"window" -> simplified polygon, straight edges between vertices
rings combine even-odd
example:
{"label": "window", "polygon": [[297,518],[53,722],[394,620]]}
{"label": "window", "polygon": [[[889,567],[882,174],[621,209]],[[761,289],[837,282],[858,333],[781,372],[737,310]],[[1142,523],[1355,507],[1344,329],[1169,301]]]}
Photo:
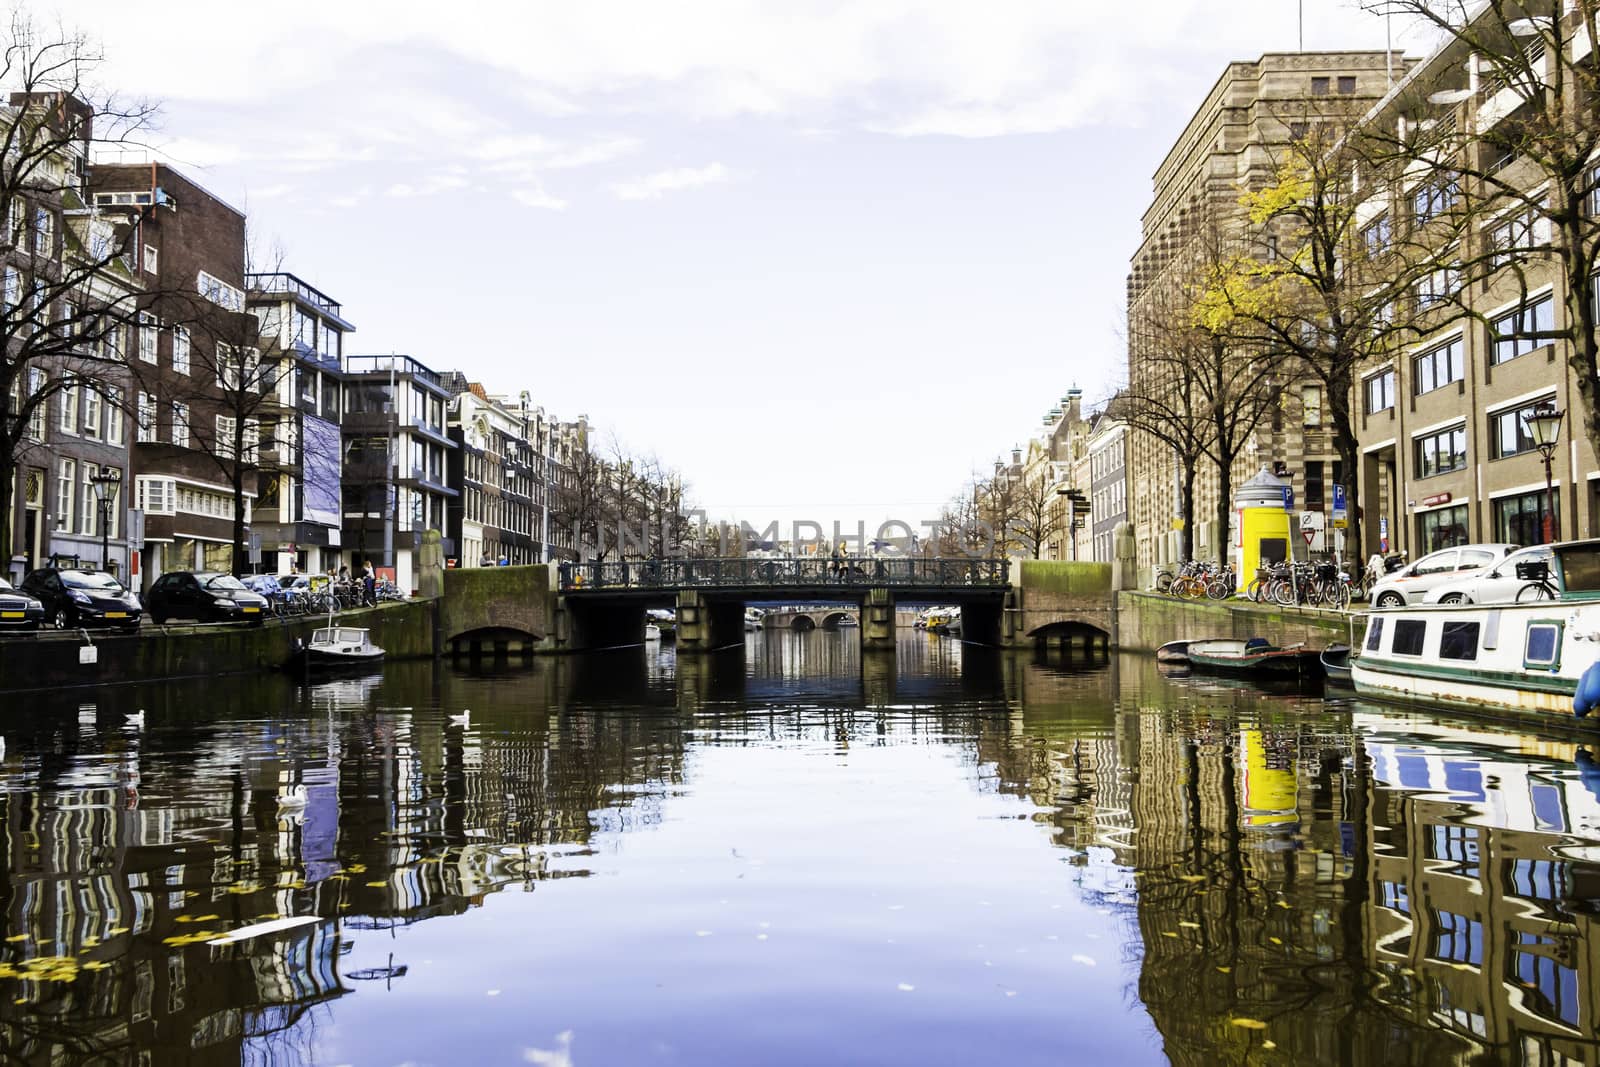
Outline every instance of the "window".
{"label": "window", "polygon": [[1535,446],[1526,420],[1542,407],[1553,404],[1553,396],[1518,407],[1491,414],[1489,422],[1492,457],[1498,459],[1534,450]]}
{"label": "window", "polygon": [[1418,310],[1424,310],[1443,304],[1453,297],[1460,290],[1460,271],[1454,268],[1445,268],[1431,272],[1416,283],[1416,295]]}
{"label": "window", "polygon": [[1415,439],[1416,461],[1416,477],[1424,478],[1465,468],[1467,464],[1466,447],[1466,429],[1463,425]]}
{"label": "window", "polygon": [[1320,427],[1322,423],[1322,388],[1318,385],[1307,385],[1302,388],[1302,408],[1305,427]]}
{"label": "window", "polygon": [[1376,256],[1388,250],[1392,244],[1392,224],[1389,216],[1385,213],[1362,229],[1361,234],[1362,243],[1368,256]]}
{"label": "window", "polygon": [[1529,304],[1523,305],[1514,311],[1492,321],[1493,348],[1490,356],[1492,365],[1498,365],[1551,343],[1551,337],[1537,335],[1551,333],[1555,329],[1553,296],[1547,295]]}
{"label": "window", "polygon": [[173,479],[144,476],[140,476],[136,483],[136,494],[137,506],[146,513],[163,514],[173,514],[175,509],[175,484]]}
{"label": "window", "polygon": [[244,311],[244,295],[242,291],[203,270],[198,272],[197,287],[200,294],[207,299],[231,311],[240,312]]}
{"label": "window", "polygon": [[146,244],[143,247],[144,258],[143,259],[143,268],[145,272],[153,274],[158,273],[158,249],[154,246]]}
{"label": "window", "polygon": [[1366,650],[1376,652],[1381,644],[1384,625],[1384,618],[1375,615],[1370,619],[1365,645]]}
{"label": "window", "polygon": [[21,303],[22,282],[20,273],[14,268],[7,266],[4,273],[4,308],[7,313],[15,310]]}
{"label": "window", "polygon": [[82,473],[80,521],[79,533],[86,536],[96,533],[96,520],[98,512],[98,504],[92,479],[98,475],[98,466],[85,462],[82,466]]}
{"label": "window", "polygon": [[172,368],[175,372],[186,374],[190,373],[190,360],[191,344],[188,330],[181,326],[174,326],[172,330]]}
{"label": "window", "polygon": [[1330,88],[1330,77],[1313,77],[1311,80],[1311,93],[1315,96],[1324,96],[1329,94]]}
{"label": "window", "polygon": [[215,453],[218,458],[231,459],[234,455],[234,440],[237,427],[237,419],[231,416],[217,415],[215,419]]}
{"label": "window", "polygon": [[60,392],[61,400],[59,426],[62,432],[71,435],[76,434],[77,430],[78,406],[78,393],[76,385],[69,385]]}
{"label": "window", "polygon": [[106,441],[110,444],[119,446],[124,443],[125,433],[121,390],[116,387],[108,387],[105,396]]}
{"label": "window", "polygon": [[102,396],[93,385],[85,387],[84,394],[83,431],[86,436],[100,436]]}
{"label": "window", "polygon": [[[1547,504],[1547,493],[1541,489],[1531,492],[1499,499],[1494,502],[1494,519],[1497,536],[1504,542],[1527,545],[1543,544],[1548,540],[1544,535],[1544,522]],[[1560,532],[1560,502],[1557,494],[1551,525],[1554,532]]]}
{"label": "window", "polygon": [[155,399],[151,393],[140,392],[137,400],[136,423],[136,441],[144,443],[157,441],[157,423]]}
{"label": "window", "polygon": [[1345,95],[1350,95],[1355,93],[1356,89],[1356,78],[1353,76],[1339,76],[1337,84],[1339,93]]}
{"label": "window", "polygon": [[1433,910],[1432,941],[1428,955],[1435,959],[1472,965],[1481,965],[1483,950],[1483,932],[1481,923],[1449,911]]}
{"label": "window", "polygon": [[1480,623],[1476,621],[1445,621],[1441,630],[1440,657],[1444,659],[1469,661],[1476,659],[1478,647]]}
{"label": "window", "polygon": [[58,531],[71,532],[73,525],[73,515],[76,487],[75,481],[76,473],[75,460],[62,458],[59,462],[58,474],[57,510],[55,527]]}
{"label": "window", "polygon": [[1559,658],[1562,628],[1561,622],[1530,624],[1526,632],[1525,655],[1525,667],[1555,669],[1559,668]]}
{"label": "window", "polygon": [[[1469,543],[1468,520],[1468,509],[1466,505],[1457,505],[1452,507],[1440,508],[1421,513],[1417,517],[1419,544],[1425,552],[1433,552]],[[1453,560],[1450,569],[1454,568]]]}
{"label": "window", "polygon": [[1421,656],[1423,648],[1426,624],[1423,620],[1401,619],[1395,623],[1392,651],[1395,655]]}
{"label": "window", "polygon": [[138,330],[139,338],[139,357],[144,362],[152,364],[157,363],[157,325],[153,317],[146,313],[140,312]]}
{"label": "window", "polygon": [[1420,185],[1412,195],[1413,216],[1417,225],[1424,225],[1455,205],[1459,195],[1459,187],[1455,179],[1440,179]]}
{"label": "window", "polygon": [[48,208],[40,207],[35,209],[35,222],[33,246],[33,251],[36,256],[47,257],[53,253],[54,239],[54,219],[53,214]]}
{"label": "window", "polygon": [[187,405],[175,401],[172,405],[172,444],[182,447],[188,447],[190,442],[190,431]]}
{"label": "window", "polygon": [[1320,461],[1308,461],[1305,466],[1305,510],[1314,511],[1323,510],[1325,497],[1324,488],[1324,464]]}
{"label": "window", "polygon": [[1551,238],[1551,228],[1548,216],[1549,201],[1547,197],[1538,207],[1529,207],[1502,220],[1491,229],[1488,242],[1495,251],[1492,262],[1495,267],[1501,267],[1535,252],[1548,249]]}
{"label": "window", "polygon": [[247,463],[253,464],[259,461],[260,426],[259,420],[246,417],[242,436],[243,460]]}
{"label": "window", "polygon": [[1462,340],[1458,338],[1413,358],[1413,385],[1415,395],[1422,395],[1464,378],[1464,362]]}
{"label": "window", "polygon": [[35,440],[44,441],[48,419],[48,405],[38,399],[47,385],[48,377],[45,371],[36,367],[30,367],[28,371],[29,393],[36,401],[30,415],[27,435]]}

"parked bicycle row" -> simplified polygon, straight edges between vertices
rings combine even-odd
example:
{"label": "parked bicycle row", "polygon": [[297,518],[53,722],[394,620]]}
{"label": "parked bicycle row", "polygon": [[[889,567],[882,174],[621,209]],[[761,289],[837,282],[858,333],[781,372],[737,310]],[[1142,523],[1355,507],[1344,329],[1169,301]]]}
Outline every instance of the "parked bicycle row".
{"label": "parked bicycle row", "polygon": [[[1438,549],[1409,564],[1405,552],[1372,555],[1364,567],[1336,560],[1283,562],[1260,567],[1241,595],[1254,602],[1346,609],[1354,602],[1370,602],[1373,607],[1390,608],[1423,604],[1473,604],[1558,599],[1563,595],[1549,568],[1556,545],[1519,546],[1505,543],[1465,544]],[[1236,579],[1231,569],[1215,561],[1187,563],[1156,575],[1155,591],[1178,597],[1224,600],[1236,594]],[[1600,541],[1565,542],[1569,545],[1600,546]]]}
{"label": "parked bicycle row", "polygon": [[100,628],[136,632],[145,618],[158,625],[173,621],[261,624],[267,619],[323,614],[406,599],[393,584],[379,579],[370,588],[360,581],[337,581],[324,576],[299,576],[283,581],[273,575],[252,575],[241,578],[222,572],[173,571],[162,574],[144,594],[135,594],[110,573],[77,567],[47,566],[28,573],[16,588],[0,577],[0,631],[33,631],[48,626],[57,629]]}

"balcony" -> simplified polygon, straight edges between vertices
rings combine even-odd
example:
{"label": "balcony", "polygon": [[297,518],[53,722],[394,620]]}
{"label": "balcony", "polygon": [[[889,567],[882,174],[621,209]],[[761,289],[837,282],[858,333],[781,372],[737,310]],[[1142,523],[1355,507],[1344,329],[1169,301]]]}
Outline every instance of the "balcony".
{"label": "balcony", "polygon": [[343,329],[354,329],[351,325],[342,318],[342,305],[291,273],[286,272],[248,273],[245,279],[247,288],[252,295],[276,296],[281,295],[296,299],[323,314],[338,321]]}
{"label": "balcony", "polygon": [[345,356],[345,370],[352,375],[362,375],[374,377],[392,375],[399,377],[407,377],[426,384],[443,394],[447,393],[440,375],[408,356],[390,355],[386,356]]}

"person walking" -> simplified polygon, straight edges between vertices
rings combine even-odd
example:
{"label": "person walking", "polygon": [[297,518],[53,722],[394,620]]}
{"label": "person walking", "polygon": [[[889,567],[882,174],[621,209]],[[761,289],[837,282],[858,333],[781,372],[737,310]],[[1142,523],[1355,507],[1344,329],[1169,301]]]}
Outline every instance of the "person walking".
{"label": "person walking", "polygon": [[370,558],[365,564],[363,578],[363,589],[365,601],[370,607],[377,604],[376,592],[376,573]]}

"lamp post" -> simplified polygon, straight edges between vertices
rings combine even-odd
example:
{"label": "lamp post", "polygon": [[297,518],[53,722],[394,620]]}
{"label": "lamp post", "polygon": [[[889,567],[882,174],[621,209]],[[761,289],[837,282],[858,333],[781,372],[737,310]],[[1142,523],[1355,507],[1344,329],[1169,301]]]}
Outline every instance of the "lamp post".
{"label": "lamp post", "polygon": [[102,568],[109,571],[109,530],[112,511],[121,482],[121,474],[116,468],[102,469],[102,471],[89,479],[98,504],[102,541]]}
{"label": "lamp post", "polygon": [[1555,502],[1553,491],[1552,469],[1553,457],[1558,444],[1560,431],[1564,413],[1549,404],[1541,406],[1523,420],[1536,447],[1542,456],[1546,478],[1546,499],[1543,526],[1543,541],[1548,544],[1555,540],[1554,522]]}

